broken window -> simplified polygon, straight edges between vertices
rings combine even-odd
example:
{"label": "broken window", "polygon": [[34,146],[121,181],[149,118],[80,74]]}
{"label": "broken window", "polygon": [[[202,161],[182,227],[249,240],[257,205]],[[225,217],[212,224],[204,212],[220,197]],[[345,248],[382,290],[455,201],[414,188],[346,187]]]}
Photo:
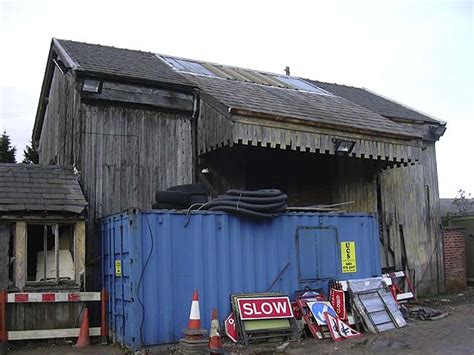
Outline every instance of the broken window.
{"label": "broken window", "polygon": [[75,282],[75,255],[74,228],[74,224],[27,224],[26,245],[26,284],[44,283]]}

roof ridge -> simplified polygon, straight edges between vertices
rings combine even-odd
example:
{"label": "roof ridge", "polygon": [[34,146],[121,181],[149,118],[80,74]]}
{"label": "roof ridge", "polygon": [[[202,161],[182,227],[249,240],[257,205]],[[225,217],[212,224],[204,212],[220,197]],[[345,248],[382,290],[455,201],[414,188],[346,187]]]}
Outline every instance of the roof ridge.
{"label": "roof ridge", "polygon": [[55,38],[58,42],[70,42],[79,44],[92,46],[106,48],[111,48],[121,50],[131,51],[136,52],[150,54],[155,54],[154,52],[128,48],[111,46],[109,45],[105,45],[94,43],[85,42],[72,40]]}

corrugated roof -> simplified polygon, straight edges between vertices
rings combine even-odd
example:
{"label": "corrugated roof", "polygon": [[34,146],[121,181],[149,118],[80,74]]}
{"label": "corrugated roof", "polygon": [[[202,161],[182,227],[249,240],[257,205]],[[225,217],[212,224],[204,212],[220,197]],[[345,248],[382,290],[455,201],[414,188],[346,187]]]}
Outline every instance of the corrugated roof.
{"label": "corrugated roof", "polygon": [[83,211],[87,203],[75,174],[73,172],[72,168],[53,166],[18,164],[0,164],[0,212],[42,212],[46,211],[51,212],[69,212],[78,214]]}
{"label": "corrugated roof", "polygon": [[331,83],[327,83],[313,80],[308,80],[312,83],[334,94],[344,98],[379,114],[386,117],[406,119],[427,122],[439,123],[439,121],[396,102],[378,95],[362,88],[355,87]]}

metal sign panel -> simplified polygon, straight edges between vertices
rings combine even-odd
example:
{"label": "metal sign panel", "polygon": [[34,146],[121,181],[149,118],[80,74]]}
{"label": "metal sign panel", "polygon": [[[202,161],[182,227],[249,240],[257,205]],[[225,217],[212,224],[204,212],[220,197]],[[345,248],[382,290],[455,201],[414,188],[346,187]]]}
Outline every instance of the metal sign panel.
{"label": "metal sign panel", "polygon": [[356,242],[352,241],[341,242],[341,255],[342,269],[342,273],[353,273],[357,272],[357,267],[356,254],[355,243]]}
{"label": "metal sign panel", "polygon": [[264,297],[262,298],[238,298],[237,301],[241,320],[273,319],[278,318],[293,318],[293,311],[288,297]]}
{"label": "metal sign panel", "polygon": [[234,342],[237,343],[239,338],[238,337],[238,332],[236,328],[234,313],[231,313],[225,320],[224,322],[226,335]]}
{"label": "metal sign panel", "polygon": [[345,294],[343,290],[340,290],[332,288],[330,292],[330,301],[332,305],[336,312],[337,316],[341,319],[346,320],[347,318],[347,312],[345,304]]}
{"label": "metal sign panel", "polygon": [[343,340],[342,336],[339,332],[338,326],[337,317],[333,317],[329,312],[324,312],[323,316],[324,316],[326,322],[332,338],[335,342]]}
{"label": "metal sign panel", "polygon": [[318,325],[326,325],[326,320],[323,313],[327,312],[334,317],[337,317],[336,313],[329,302],[325,301],[318,301],[316,302],[307,302],[307,304],[316,321]]}

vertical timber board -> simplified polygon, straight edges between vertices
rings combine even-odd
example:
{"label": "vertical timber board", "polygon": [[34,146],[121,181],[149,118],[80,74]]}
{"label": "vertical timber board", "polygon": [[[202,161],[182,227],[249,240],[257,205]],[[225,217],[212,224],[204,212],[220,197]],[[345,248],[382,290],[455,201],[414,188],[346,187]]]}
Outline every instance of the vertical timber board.
{"label": "vertical timber board", "polygon": [[192,173],[191,158],[192,154],[191,137],[191,124],[189,116],[121,106],[82,104],[83,118],[86,123],[86,131],[84,132],[85,154],[82,164],[84,168],[82,173],[88,177],[84,181],[84,192],[89,202],[95,220],[106,215],[119,212],[130,207],[145,209],[151,208],[155,192],[174,185],[192,182]]}
{"label": "vertical timber board", "polygon": [[73,153],[74,129],[73,123],[77,117],[77,103],[74,78],[71,73],[63,74],[55,68],[54,69],[48,100],[48,104],[45,113],[38,150],[41,164],[48,164],[54,162],[61,165],[73,165]]}
{"label": "vertical timber board", "polygon": [[439,197],[434,144],[427,144],[427,148],[421,156],[421,161],[413,165],[404,166],[383,170],[380,175],[382,198],[382,217],[384,233],[389,233],[392,246],[395,253],[395,267],[401,270],[402,243],[400,242],[401,234],[400,225],[403,230],[409,269],[414,270],[416,277],[415,281],[417,290],[420,294],[438,291],[438,283],[442,286],[442,271],[441,258],[438,257],[441,250],[439,240],[440,236],[439,225],[440,221],[439,212]]}
{"label": "vertical timber board", "polygon": [[15,286],[21,291],[24,287],[26,283],[26,265],[27,251],[26,247],[27,231],[27,227],[25,222],[17,221],[16,223],[14,251],[15,260],[14,263],[14,276]]}
{"label": "vertical timber board", "polygon": [[86,238],[85,221],[77,221],[74,226],[74,233],[75,255],[75,278],[77,283],[80,279],[80,275],[85,273],[85,266],[86,244]]}
{"label": "vertical timber board", "polygon": [[339,203],[353,201],[355,202],[341,207],[341,208],[350,212],[361,212],[374,213],[377,211],[376,204],[376,170],[373,164],[369,160],[341,157],[336,157],[335,182],[333,185],[333,203]]}
{"label": "vertical timber board", "polygon": [[436,250],[435,260],[431,261],[437,266],[429,268],[431,275],[430,279],[434,279],[435,276],[439,281],[440,291],[444,291],[444,278],[443,261],[442,238],[441,230],[439,227],[441,224],[439,189],[437,167],[436,152],[435,143],[426,143],[426,149],[422,153],[424,163],[423,166],[423,171],[425,179],[425,200],[428,204],[426,213],[427,217],[427,222],[430,228],[429,233],[435,237],[430,239],[430,250]]}
{"label": "vertical timber board", "polygon": [[7,321],[7,329],[13,331],[38,330],[59,329],[76,328],[80,327],[80,316],[82,309],[86,304],[82,302],[56,302],[52,303],[16,303],[8,304]]}
{"label": "vertical timber board", "polygon": [[8,286],[9,280],[9,256],[10,232],[11,227],[10,223],[0,223],[0,290],[6,290]]}
{"label": "vertical timber board", "polygon": [[200,155],[215,148],[217,146],[221,144],[232,140],[232,130],[233,124],[228,115],[225,115],[216,109],[209,103],[202,99],[200,103],[200,113],[198,121],[198,154]]}

